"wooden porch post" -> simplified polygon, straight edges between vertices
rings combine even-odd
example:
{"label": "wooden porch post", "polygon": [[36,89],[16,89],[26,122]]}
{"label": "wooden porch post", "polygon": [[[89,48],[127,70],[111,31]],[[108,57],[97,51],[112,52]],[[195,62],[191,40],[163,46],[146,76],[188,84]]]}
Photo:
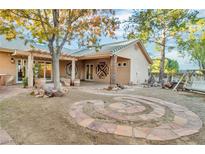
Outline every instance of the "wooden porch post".
{"label": "wooden porch post", "polygon": [[73,85],[75,78],[75,59],[72,59],[72,65],[71,78],[71,82]]}
{"label": "wooden porch post", "polygon": [[110,74],[110,84],[111,86],[116,84],[117,72],[117,55],[112,55],[111,58],[111,62],[110,60],[111,65]]}
{"label": "wooden porch post", "polygon": [[33,56],[31,52],[28,57],[28,87],[33,87]]}

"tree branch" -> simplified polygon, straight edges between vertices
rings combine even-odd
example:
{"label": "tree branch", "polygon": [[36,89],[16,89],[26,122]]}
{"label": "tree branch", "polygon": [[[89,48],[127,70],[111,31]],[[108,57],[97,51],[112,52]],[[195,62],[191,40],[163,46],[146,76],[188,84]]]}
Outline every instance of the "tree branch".
{"label": "tree branch", "polygon": [[47,39],[49,40],[50,39],[47,31],[45,27],[45,25],[42,19],[42,15],[41,14],[40,9],[38,9],[38,15],[40,19],[41,24],[44,31],[44,35],[45,34]]}

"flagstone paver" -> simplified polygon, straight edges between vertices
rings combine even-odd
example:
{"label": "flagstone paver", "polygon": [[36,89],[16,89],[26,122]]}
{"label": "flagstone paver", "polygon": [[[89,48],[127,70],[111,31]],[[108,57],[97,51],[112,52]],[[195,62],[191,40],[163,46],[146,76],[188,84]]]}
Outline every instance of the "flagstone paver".
{"label": "flagstone paver", "polygon": [[[175,139],[185,136],[194,134],[198,132],[202,126],[202,123],[200,119],[196,114],[184,107],[176,104],[159,99],[151,97],[138,96],[134,95],[126,95],[115,94],[113,99],[115,102],[106,103],[101,100],[86,100],[74,103],[71,108],[69,113],[71,117],[73,117],[80,126],[88,128],[95,131],[106,133],[111,133],[116,135],[120,135],[130,137],[143,138],[149,140],[156,140],[163,141]],[[143,126],[136,126],[128,123],[136,123],[140,120],[142,121],[151,122],[152,119],[157,121],[165,115],[166,111],[165,107],[169,109],[174,115],[173,120],[162,123],[160,125],[147,127]],[[111,119],[121,121],[126,121],[128,124],[121,124],[114,122],[107,122],[97,118],[90,113],[87,113],[82,109],[89,104],[92,106],[95,112],[100,114]],[[148,105],[152,110],[146,113]]]}
{"label": "flagstone paver", "polygon": [[8,145],[15,144],[12,139],[5,130],[0,129],[0,145]]}

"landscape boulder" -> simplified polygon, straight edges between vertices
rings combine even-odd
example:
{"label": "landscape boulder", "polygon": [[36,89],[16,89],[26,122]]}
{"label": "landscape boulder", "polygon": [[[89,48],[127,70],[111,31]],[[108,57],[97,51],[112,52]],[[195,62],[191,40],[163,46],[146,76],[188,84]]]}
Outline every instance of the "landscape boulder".
{"label": "landscape boulder", "polygon": [[33,89],[33,90],[32,94],[39,98],[40,97],[46,98],[51,97],[61,97],[67,93],[68,93],[68,88],[64,87],[63,88],[61,84],[60,87],[61,85],[61,89],[62,90],[58,91],[54,89],[54,84],[52,83],[45,83],[41,81],[43,80],[39,80],[38,79],[37,84],[35,87],[37,88]]}
{"label": "landscape boulder", "polygon": [[63,86],[70,86],[71,80],[67,78],[61,78],[60,80]]}

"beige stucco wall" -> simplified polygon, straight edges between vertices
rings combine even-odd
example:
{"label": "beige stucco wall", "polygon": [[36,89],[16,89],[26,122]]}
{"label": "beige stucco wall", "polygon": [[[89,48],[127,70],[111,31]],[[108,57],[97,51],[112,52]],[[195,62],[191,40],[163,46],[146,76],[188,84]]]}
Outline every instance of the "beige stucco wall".
{"label": "beige stucco wall", "polygon": [[[60,77],[63,77],[70,78],[66,73],[66,65],[72,62],[70,61],[66,61],[62,60],[64,61],[60,61]],[[83,77],[82,78],[83,75],[83,71],[85,71],[81,68],[83,68],[82,65],[83,65],[81,61],[76,61],[77,72],[76,77],[78,79],[82,79]]]}
{"label": "beige stucco wall", "polygon": [[[92,60],[86,60],[82,63],[85,65],[80,68],[84,70],[83,79],[85,79],[85,68],[86,64],[92,64],[94,65],[93,70],[94,68],[93,75],[93,81],[104,83],[109,83],[110,81],[110,59],[96,59]],[[96,68],[99,63],[100,62],[104,62],[108,65],[109,69],[109,72],[107,76],[103,79],[101,79],[97,76],[96,72]]]}
{"label": "beige stucco wall", "polygon": [[[110,58],[105,58],[107,59],[101,59],[87,60],[79,61],[78,64],[78,69],[81,69],[78,71],[82,74],[80,74],[80,78],[81,80],[85,80],[85,68],[86,64],[93,64],[94,68],[93,75],[93,81],[94,81],[102,83],[110,83]],[[122,64],[123,65],[123,63],[126,63],[126,66],[118,66],[117,71],[117,83],[124,84],[128,84],[130,80],[130,61],[127,59],[122,58],[118,58],[117,62]],[[97,75],[96,69],[97,65],[101,62],[104,62],[108,65],[109,69],[109,73],[104,79],[100,79]]]}
{"label": "beige stucco wall", "polygon": [[149,64],[139,47],[134,44],[124,49],[116,55],[120,56],[125,57],[130,59],[130,81],[135,84],[143,83],[144,81],[148,79],[148,70]]}
{"label": "beige stucco wall", "polygon": [[0,74],[4,74],[13,75],[15,78],[16,74],[16,65],[15,63],[11,63],[11,58],[10,53],[1,52],[0,50]]}
{"label": "beige stucco wall", "polygon": [[60,61],[59,65],[60,63],[60,77],[67,77],[66,70],[66,65],[72,62],[69,61]]}
{"label": "beige stucco wall", "polygon": [[[124,84],[128,84],[130,81],[130,60],[124,59],[118,57],[117,62],[121,64],[121,66],[117,66],[117,83]],[[126,66],[123,66],[124,63],[126,63]]]}

